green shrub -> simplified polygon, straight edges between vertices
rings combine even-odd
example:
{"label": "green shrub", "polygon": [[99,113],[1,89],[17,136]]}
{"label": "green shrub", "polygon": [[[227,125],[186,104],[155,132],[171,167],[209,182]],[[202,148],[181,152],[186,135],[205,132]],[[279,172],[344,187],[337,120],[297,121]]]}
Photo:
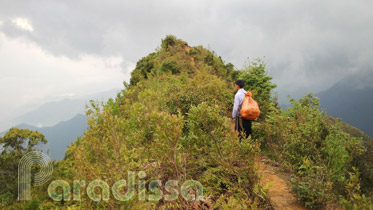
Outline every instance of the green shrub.
{"label": "green shrub", "polygon": [[[204,188],[205,201],[201,201],[198,205],[214,205],[220,202],[234,203],[233,199],[247,206],[254,207],[267,204],[264,192],[258,184],[258,178],[254,166],[254,159],[259,150],[258,142],[251,139],[239,145],[238,136],[230,128],[230,119],[226,116],[231,110],[233,96],[231,76],[231,70],[213,53],[201,47],[189,49],[185,42],[180,41],[168,36],[162,43],[162,48],[139,63],[134,71],[136,81],[120,93],[115,100],[109,100],[105,103],[92,103],[90,108],[87,112],[89,127],[82,138],[72,144],[66,153],[68,158],[65,162],[71,161],[72,180],[76,178],[86,180],[102,179],[111,186],[114,182],[123,178],[127,171],[137,171],[142,170],[146,172],[146,181],[155,180],[161,180],[164,184],[167,180],[174,179],[181,183],[189,179],[199,180]],[[181,199],[166,203],[163,199],[158,202],[139,201],[135,198],[127,202],[117,202],[113,200],[99,205],[103,208],[114,208],[118,207],[151,209],[158,208],[175,208],[190,209],[195,204],[186,202]],[[92,208],[93,204],[82,202],[80,206],[84,208]],[[206,55],[210,55],[212,63],[208,65],[204,60]],[[194,57],[190,56],[191,51]]]}
{"label": "green shrub", "polygon": [[177,39],[174,35],[167,35],[162,41],[161,47],[166,50],[170,47],[174,46],[177,42],[182,42],[182,41]]}
{"label": "green shrub", "polygon": [[365,209],[369,210],[373,209],[373,202],[372,198],[369,198],[364,195],[366,194],[362,194],[360,188],[360,181],[359,177],[360,175],[359,171],[355,168],[354,167],[352,172],[349,172],[349,176],[347,180],[346,178],[345,185],[345,189],[347,193],[347,196],[343,197],[344,196],[340,196],[340,201],[343,206],[348,210],[356,210]]}
{"label": "green shrub", "polygon": [[161,65],[160,70],[163,72],[172,72],[170,73],[175,74],[180,73],[180,71],[176,63],[177,62],[169,61],[164,61]]}
{"label": "green shrub", "polygon": [[324,166],[319,166],[309,159],[303,159],[303,164],[299,167],[297,172],[293,178],[291,179],[292,189],[296,194],[300,201],[304,202],[305,206],[314,209],[321,209],[325,207],[328,203],[334,199],[332,192],[333,182],[329,178],[329,174],[327,168]]}
{"label": "green shrub", "polygon": [[262,120],[266,119],[267,114],[272,108],[275,104],[273,98],[272,99],[273,90],[277,85],[271,82],[272,79],[273,78],[267,75],[266,66],[264,62],[260,59],[256,59],[255,61],[245,66],[239,73],[238,78],[244,80],[245,84],[244,89],[253,92],[253,98],[258,102],[261,112],[259,119]]}
{"label": "green shrub", "polygon": [[156,53],[152,53],[145,57],[144,57],[137,62],[135,70],[131,72],[131,77],[130,84],[133,85],[137,84],[141,79],[145,79],[147,78],[149,73],[151,73],[154,67],[154,58],[155,58],[157,54]]}
{"label": "green shrub", "polygon": [[[354,165],[357,158],[366,151],[361,138],[354,137],[342,131],[342,127],[340,122],[331,124],[326,121],[325,112],[319,110],[319,104],[318,99],[309,94],[298,101],[291,99],[291,107],[284,111],[274,108],[270,110],[266,121],[254,126],[254,138],[260,139],[264,150],[269,152],[269,156],[280,161],[285,168],[294,173],[292,180],[292,189],[297,194],[299,199],[304,202],[306,206],[313,208],[321,208],[325,206],[329,203],[337,203],[339,198],[342,197],[349,201],[354,202],[351,196],[347,196],[346,191],[346,180]],[[357,194],[361,197],[366,197],[359,191]]]}

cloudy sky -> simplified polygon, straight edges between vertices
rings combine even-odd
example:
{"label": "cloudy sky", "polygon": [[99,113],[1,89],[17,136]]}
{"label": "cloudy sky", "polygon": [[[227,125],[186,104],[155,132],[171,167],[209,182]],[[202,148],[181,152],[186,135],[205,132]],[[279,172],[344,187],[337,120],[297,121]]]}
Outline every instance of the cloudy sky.
{"label": "cloudy sky", "polygon": [[122,81],[129,81],[130,73],[139,59],[156,49],[167,34],[173,34],[193,45],[202,45],[213,50],[227,62],[233,63],[239,70],[248,58],[265,57],[269,73],[277,84],[280,97],[284,98],[289,94],[297,96],[310,92],[317,92],[327,89],[338,81],[350,75],[373,71],[373,1],[369,0],[346,1],[342,0],[310,0],[306,1],[292,0],[225,0],[191,0],[187,1],[173,0],[100,1],[94,0],[24,0],[10,1],[0,0],[0,115],[4,119],[16,113],[19,108],[69,97],[84,95],[122,87]]}

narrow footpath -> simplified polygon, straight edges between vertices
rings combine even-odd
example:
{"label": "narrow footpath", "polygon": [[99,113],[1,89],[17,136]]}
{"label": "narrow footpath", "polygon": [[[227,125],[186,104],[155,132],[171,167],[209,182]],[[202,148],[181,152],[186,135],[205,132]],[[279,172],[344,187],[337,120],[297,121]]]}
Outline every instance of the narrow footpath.
{"label": "narrow footpath", "polygon": [[257,171],[261,176],[260,184],[265,187],[268,183],[269,187],[267,193],[267,197],[268,197],[274,209],[279,210],[306,210],[308,209],[298,203],[296,197],[292,193],[289,188],[287,184],[287,179],[285,175],[281,175],[278,171],[278,167],[271,165],[269,160],[266,156],[262,155],[256,162]]}

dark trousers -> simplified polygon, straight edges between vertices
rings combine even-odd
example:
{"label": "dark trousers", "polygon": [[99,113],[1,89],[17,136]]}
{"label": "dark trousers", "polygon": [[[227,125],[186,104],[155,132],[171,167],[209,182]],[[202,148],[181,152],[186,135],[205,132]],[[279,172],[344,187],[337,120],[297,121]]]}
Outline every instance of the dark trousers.
{"label": "dark trousers", "polygon": [[[235,130],[239,132],[239,136],[240,142],[242,138],[245,137],[247,138],[248,137],[252,134],[252,124],[251,120],[247,120],[241,117],[236,117],[235,126]],[[242,130],[244,134],[243,136],[242,134]]]}

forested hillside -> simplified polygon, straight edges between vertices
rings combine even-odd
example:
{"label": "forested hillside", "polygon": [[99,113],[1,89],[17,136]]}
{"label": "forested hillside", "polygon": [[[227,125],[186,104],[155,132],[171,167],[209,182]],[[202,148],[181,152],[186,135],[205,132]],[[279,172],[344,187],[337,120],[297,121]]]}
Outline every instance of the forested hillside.
{"label": "forested hillside", "polygon": [[[261,186],[260,179],[254,163],[262,154],[266,154],[280,165],[282,169],[291,175],[290,185],[300,204],[313,209],[337,208],[354,209],[372,209],[371,193],[373,188],[372,139],[350,134],[341,122],[328,119],[325,113],[319,111],[319,100],[310,94],[298,101],[291,99],[292,106],[285,111],[281,110],[273,97],[273,89],[277,86],[271,82],[272,78],[266,74],[265,63],[259,59],[240,70],[235,70],[233,65],[225,62],[213,52],[201,46],[191,47],[184,41],[170,35],[163,39],[160,47],[154,52],[139,60],[132,74],[130,82],[115,98],[101,103],[93,102],[86,112],[89,126],[82,137],[73,142],[66,153],[65,159],[54,164],[53,176],[51,180],[63,180],[66,191],[62,194],[62,187],[48,194],[48,186],[34,187],[33,192],[33,200],[26,202],[17,202],[8,198],[7,203],[2,201],[2,206],[11,208],[74,209],[260,209],[274,209],[266,193],[267,186]],[[235,79],[244,79],[246,83],[245,89],[249,89],[259,104],[262,112],[261,116],[253,125],[253,135],[239,143],[237,135],[231,128],[231,113],[234,94],[234,83]],[[99,187],[87,189],[93,181]],[[9,154],[5,149],[2,154],[2,158]],[[80,186],[82,190],[71,193]],[[187,182],[194,179],[199,182]]]}

